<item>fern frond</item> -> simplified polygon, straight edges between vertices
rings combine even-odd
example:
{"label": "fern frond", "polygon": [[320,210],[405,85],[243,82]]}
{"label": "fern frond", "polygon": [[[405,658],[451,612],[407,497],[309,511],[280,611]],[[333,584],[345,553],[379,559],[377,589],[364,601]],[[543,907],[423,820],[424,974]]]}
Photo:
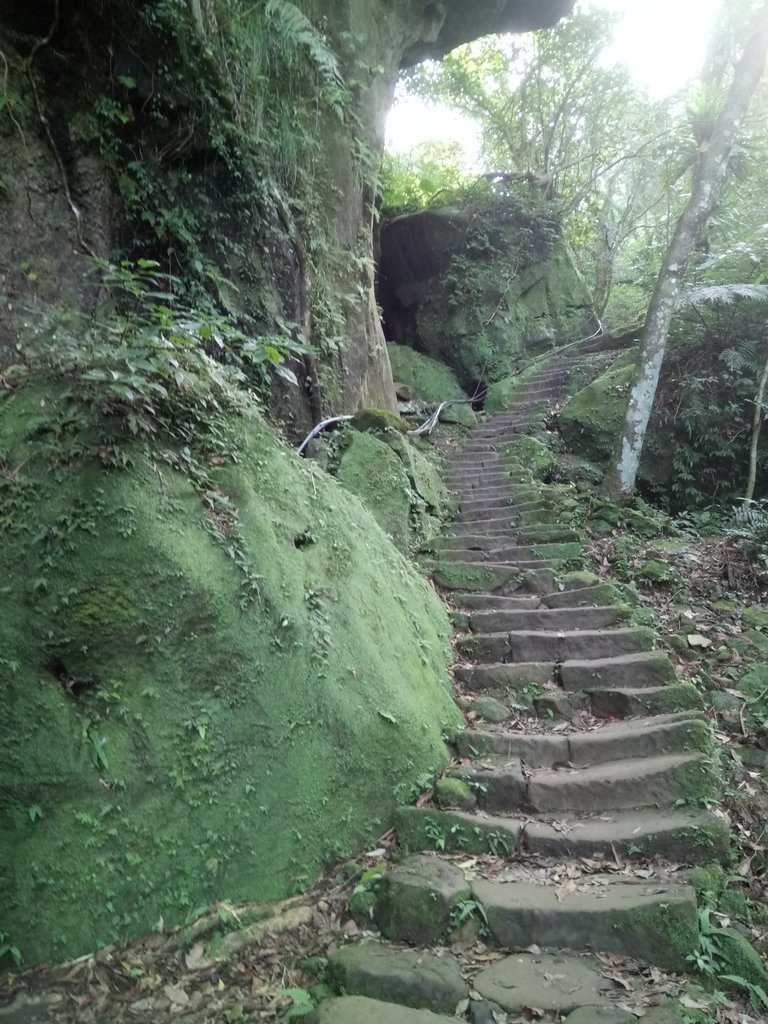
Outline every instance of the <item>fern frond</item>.
{"label": "fern frond", "polygon": [[344,83],[339,68],[337,57],[326,41],[322,34],[318,32],[304,13],[294,4],[286,0],[268,0],[265,10],[267,18],[272,24],[283,45],[298,50],[303,50],[310,59],[317,72],[329,86],[343,87]]}
{"label": "fern frond", "polygon": [[768,302],[768,285],[738,284],[726,284],[722,285],[707,285],[691,287],[682,291],[676,304],[678,309],[697,306],[704,304],[731,304],[740,299],[761,302]]}

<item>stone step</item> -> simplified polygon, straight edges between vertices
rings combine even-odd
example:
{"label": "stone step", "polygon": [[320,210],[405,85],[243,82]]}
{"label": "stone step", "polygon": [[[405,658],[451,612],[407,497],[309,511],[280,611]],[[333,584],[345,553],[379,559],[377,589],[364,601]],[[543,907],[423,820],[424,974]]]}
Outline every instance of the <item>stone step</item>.
{"label": "stone step", "polygon": [[708,758],[699,752],[610,761],[581,768],[537,769],[528,777],[523,773],[520,758],[503,763],[480,763],[449,770],[449,776],[464,780],[476,793],[479,807],[492,812],[551,815],[568,814],[598,814],[605,811],[674,806],[677,802],[712,798],[716,795],[715,778]]}
{"label": "stone step", "polygon": [[499,547],[495,547],[490,550],[469,547],[456,549],[449,548],[442,551],[440,556],[445,560],[452,560],[472,562],[479,561],[487,561],[501,563],[518,563],[522,561],[531,561],[543,558],[554,558],[560,560],[570,560],[579,557],[582,551],[581,546],[576,543],[559,544],[551,543],[545,543],[538,545],[514,545]]}
{"label": "stone step", "polygon": [[627,608],[615,606],[558,609],[538,608],[534,610],[490,610],[473,612],[470,616],[470,628],[472,632],[484,634],[512,630],[555,631],[582,629],[600,630],[627,619]]}
{"label": "stone step", "polygon": [[522,573],[518,566],[494,566],[487,564],[449,562],[451,563],[437,563],[427,567],[435,583],[445,590],[450,591],[510,594],[522,586]]}
{"label": "stone step", "polygon": [[449,809],[410,806],[397,809],[395,821],[399,845],[407,854],[436,849],[471,854],[491,854],[512,859],[525,854],[561,860],[567,856],[599,859],[663,857],[674,862],[692,864],[728,861],[730,849],[729,823],[725,815],[695,808],[649,809],[611,812],[598,816],[570,816],[549,819],[538,816],[508,817]]}
{"label": "stone step", "polygon": [[450,955],[440,956],[427,950],[397,949],[375,939],[341,946],[328,956],[327,975],[335,990],[350,996],[362,996],[416,1009],[427,1009],[440,1013],[453,1014],[458,1004],[467,998],[470,988],[462,975],[456,960]]}
{"label": "stone step", "polygon": [[307,1024],[456,1024],[456,1016],[437,1014],[425,1009],[414,1009],[391,1003],[354,995],[345,995],[340,997],[323,1000],[319,1005],[306,1019]]}
{"label": "stone step", "polygon": [[452,603],[460,608],[469,609],[534,609],[540,606],[540,598],[533,596],[502,596],[490,594],[464,593],[455,593],[452,597]]}
{"label": "stone step", "polygon": [[666,970],[683,971],[688,967],[687,957],[699,947],[698,914],[694,889],[690,886],[670,884],[659,877],[645,881],[617,879],[612,876],[594,875],[572,882],[572,887],[522,882],[494,882],[479,880],[472,883],[472,894],[482,905],[492,939],[506,948],[521,949],[534,944],[540,948],[582,950],[630,956]]}
{"label": "stone step", "polygon": [[561,684],[566,691],[588,691],[600,688],[625,688],[658,687],[676,681],[676,672],[673,664],[664,652],[655,650],[646,650],[621,655],[589,660],[565,660],[561,666],[560,673]]}
{"label": "stone step", "polygon": [[538,631],[515,631],[476,635],[459,641],[458,649],[462,656],[474,661],[493,662],[537,662],[550,661],[563,662],[578,658],[614,658],[622,655],[651,650],[654,638],[653,631],[645,627],[625,627],[608,630],[589,630],[554,632]]}
{"label": "stone step", "polygon": [[609,724],[594,730],[543,734],[472,728],[458,733],[453,742],[459,756],[478,758],[489,756],[509,759],[520,758],[531,767],[551,767],[558,764],[576,768],[631,758],[641,758],[693,751],[709,754],[713,751],[712,729],[704,716],[689,712]]}
{"label": "stone step", "polygon": [[548,607],[554,609],[573,609],[603,605],[613,602],[618,594],[616,587],[609,583],[601,583],[594,586],[565,590],[547,595],[543,595],[543,603]]}
{"label": "stone step", "polygon": [[472,691],[499,690],[515,695],[525,687],[544,686],[555,680],[556,666],[553,662],[534,663],[503,664],[499,663],[474,666],[455,666],[453,672],[455,679]]}
{"label": "stone step", "polygon": [[447,475],[446,482],[450,489],[465,492],[480,487],[509,483],[510,479],[508,472],[501,466],[498,470],[477,472],[473,471]]}
{"label": "stone step", "polygon": [[608,689],[597,688],[588,691],[588,702],[591,713],[597,717],[623,719],[633,719],[638,716],[664,713],[673,709],[677,711],[688,710],[704,710],[703,698],[693,683],[682,681],[660,687],[651,687]]}
{"label": "stone step", "polygon": [[463,492],[458,496],[463,507],[466,502],[477,502],[495,498],[511,498],[510,482],[507,477],[505,482],[496,484],[486,485],[475,488],[467,492]]}
{"label": "stone step", "polygon": [[578,769],[543,769],[535,772],[529,780],[526,794],[529,807],[539,814],[598,813],[602,811],[674,806],[679,800],[690,801],[716,796],[716,788],[707,757],[699,753],[671,754],[609,762]]}

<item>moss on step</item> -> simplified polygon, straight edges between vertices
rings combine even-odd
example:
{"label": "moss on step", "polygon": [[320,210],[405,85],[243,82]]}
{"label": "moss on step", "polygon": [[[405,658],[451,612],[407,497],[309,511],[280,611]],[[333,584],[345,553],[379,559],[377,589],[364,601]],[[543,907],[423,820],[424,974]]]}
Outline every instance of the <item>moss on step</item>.
{"label": "moss on step", "polygon": [[555,457],[545,443],[531,435],[506,444],[497,446],[497,450],[507,465],[519,467],[528,472],[535,478],[543,478],[555,466]]}
{"label": "moss on step", "polygon": [[448,808],[452,807],[467,811],[475,810],[477,798],[468,784],[460,779],[448,776],[438,779],[435,784],[435,798],[440,807]]}
{"label": "moss on step", "polygon": [[491,590],[497,590],[510,583],[514,578],[514,574],[506,573],[486,566],[447,562],[426,562],[425,564],[436,583],[441,587],[447,590],[474,591]]}
{"label": "moss on step", "polygon": [[519,839],[519,831],[511,821],[506,828],[486,823],[483,818],[471,815],[411,807],[402,807],[396,813],[396,825],[399,843],[405,852],[416,852],[430,850],[476,854],[490,853],[495,856],[511,856],[516,850]]}

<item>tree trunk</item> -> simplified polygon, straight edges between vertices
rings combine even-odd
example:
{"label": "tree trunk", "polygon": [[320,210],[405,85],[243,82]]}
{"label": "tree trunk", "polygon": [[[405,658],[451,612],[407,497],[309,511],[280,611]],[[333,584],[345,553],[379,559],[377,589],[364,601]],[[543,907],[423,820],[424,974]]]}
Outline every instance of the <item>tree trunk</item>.
{"label": "tree trunk", "polygon": [[744,499],[744,507],[747,508],[753,499],[756,481],[758,444],[761,431],[763,416],[763,401],[768,380],[768,358],[765,365],[755,401],[755,406],[752,425],[750,455],[750,461],[748,481]]}
{"label": "tree trunk", "polygon": [[713,128],[711,139],[701,142],[690,199],[678,222],[659,274],[649,306],[641,338],[641,350],[631,392],[623,431],[616,460],[606,476],[603,489],[615,498],[627,498],[634,490],[641,452],[656,392],[670,324],[683,276],[696,241],[717,203],[727,174],[729,159],[736,136],[764,70],[768,43],[768,1],[761,8],[749,40],[735,69],[732,83]]}

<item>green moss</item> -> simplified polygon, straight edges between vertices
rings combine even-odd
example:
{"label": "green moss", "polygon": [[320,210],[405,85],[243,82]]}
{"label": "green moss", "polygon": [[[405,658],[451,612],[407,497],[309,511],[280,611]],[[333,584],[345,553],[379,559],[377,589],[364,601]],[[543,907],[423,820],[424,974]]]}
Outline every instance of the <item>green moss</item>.
{"label": "green moss", "polygon": [[652,559],[645,562],[640,569],[638,573],[638,579],[647,584],[669,584],[675,579],[675,573],[671,566],[664,562],[656,559]]}
{"label": "green moss", "polygon": [[612,454],[625,415],[629,389],[634,373],[634,366],[630,364],[615,366],[572,397],[560,414],[558,421],[560,432],[570,450],[596,463],[605,464]]}
{"label": "green moss", "polygon": [[444,589],[451,590],[481,591],[487,589],[496,589],[504,585],[508,578],[504,573],[485,566],[446,562],[440,562],[429,565],[429,570],[435,582]]}
{"label": "green moss", "polygon": [[[722,963],[722,968],[718,975],[721,981],[724,975],[734,979],[741,979],[768,992],[768,973],[760,955],[746,938],[736,929],[728,927],[711,931],[707,934],[715,944],[718,956]],[[733,989],[742,989],[746,987],[738,981],[731,980],[725,984]]]}
{"label": "green moss", "polygon": [[406,852],[417,852],[435,849],[448,852],[465,852],[473,854],[491,853],[497,856],[512,855],[516,847],[516,840],[513,834],[484,823],[483,818],[474,818],[445,811],[434,811],[426,808],[404,807],[395,812],[399,846]]}
{"label": "green moss", "polygon": [[474,810],[477,800],[469,785],[462,780],[454,777],[444,777],[437,780],[435,784],[435,796],[438,803],[441,807],[454,807],[465,810]]}
{"label": "green moss", "polygon": [[402,552],[409,552],[423,537],[435,534],[446,511],[446,492],[436,466],[406,438],[398,434],[381,435],[371,432],[352,431],[347,435],[335,467],[336,476],[344,487],[363,500],[380,525]]}
{"label": "green moss", "polygon": [[465,399],[467,395],[462,388],[454,372],[445,364],[429,357],[407,346],[390,343],[387,347],[394,380],[413,388],[418,397],[428,403],[437,403],[451,399]]}
{"label": "green moss", "polygon": [[94,425],[77,421],[65,400],[29,390],[0,401],[0,451],[18,471],[0,489],[4,581],[0,593],[0,650],[5,678],[1,732],[0,891],[5,929],[28,962],[83,953],[101,944],[133,938],[152,929],[161,915],[170,926],[208,902],[280,898],[309,883],[326,863],[370,843],[392,819],[396,784],[410,784],[448,760],[441,733],[460,723],[447,676],[449,626],[443,605],[354,496],[280,444],[251,412],[231,419],[226,428],[238,461],[207,468],[238,519],[207,515],[194,481],[136,445],[125,445],[129,469],[109,472],[87,454],[94,446]]}
{"label": "green moss", "polygon": [[513,442],[498,447],[499,452],[504,457],[504,461],[519,466],[528,471],[535,477],[542,478],[552,470],[555,464],[555,457],[546,444],[534,437],[524,437]]}
{"label": "green moss", "polygon": [[696,867],[687,872],[685,878],[687,883],[695,889],[697,898],[700,905],[713,906],[717,901],[724,883],[724,872],[721,864],[710,864]]}
{"label": "green moss", "polygon": [[401,417],[387,410],[368,408],[361,410],[354,415],[351,421],[352,427],[359,431],[377,431],[382,432],[392,429],[400,433],[405,433],[409,427]]}

